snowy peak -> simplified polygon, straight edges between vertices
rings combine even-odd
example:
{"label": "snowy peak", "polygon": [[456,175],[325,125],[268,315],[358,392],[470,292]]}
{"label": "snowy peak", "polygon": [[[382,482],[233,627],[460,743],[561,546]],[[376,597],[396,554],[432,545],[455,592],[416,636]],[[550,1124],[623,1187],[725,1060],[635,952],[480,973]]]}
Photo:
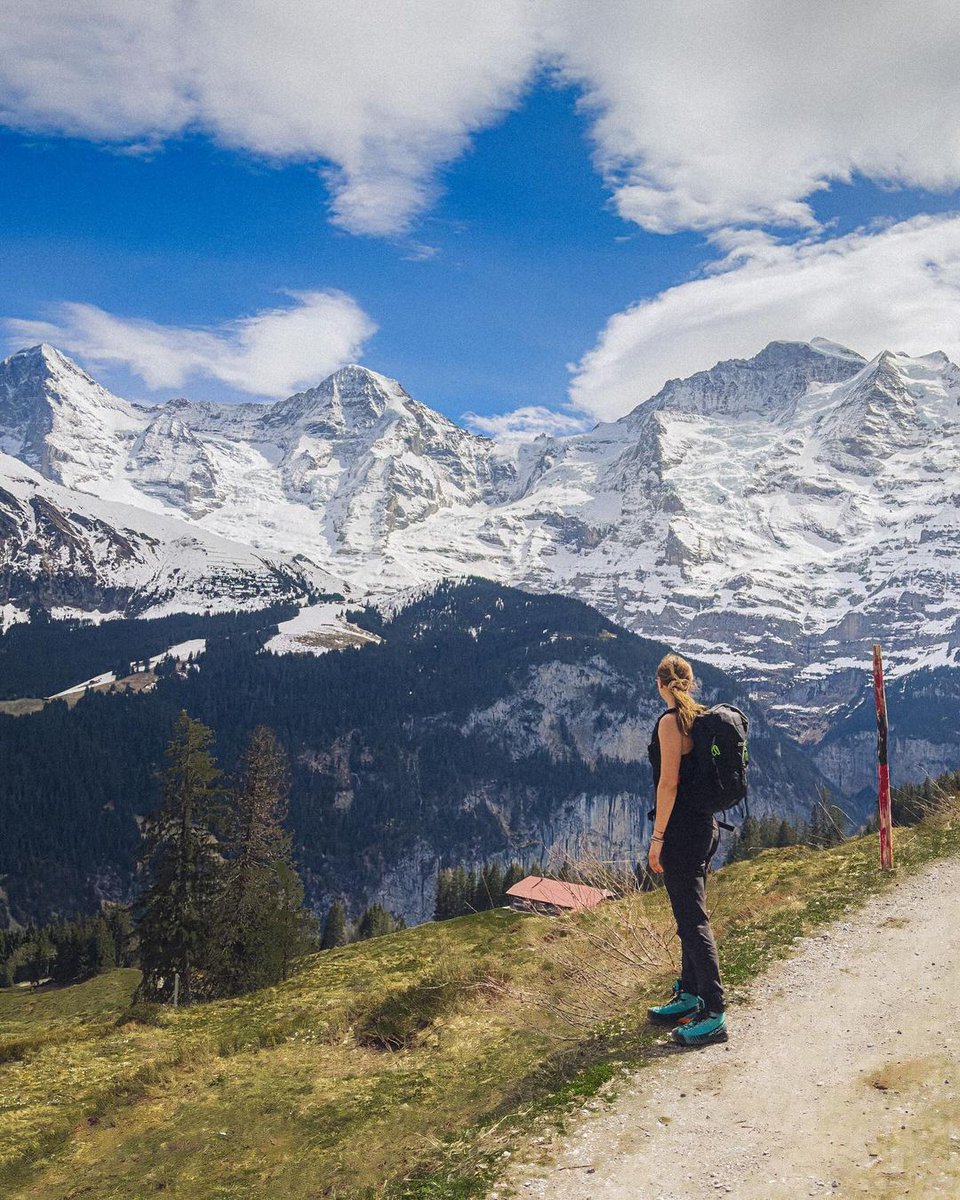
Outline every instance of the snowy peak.
{"label": "snowy peak", "polygon": [[721,361],[708,370],[699,372],[687,378],[669,380],[660,392],[633,411],[623,421],[634,422],[652,409],[714,417],[751,415],[773,417],[789,415],[797,399],[813,384],[835,383],[851,377],[863,366],[865,359],[846,348],[818,337],[812,342],[773,341],[751,359],[733,359]]}
{"label": "snowy peak", "polygon": [[286,495],[324,511],[324,533],[338,553],[372,555],[383,550],[392,533],[417,524],[443,509],[480,504],[512,484],[509,469],[497,461],[493,442],[471,433],[413,400],[397,381],[354,364],[341,369],[314,388],[272,406],[262,425],[285,451],[280,465]]}
{"label": "snowy peak", "polygon": [[5,414],[5,401],[11,404],[17,399],[22,410],[31,399],[36,403],[64,403],[83,399],[93,409],[105,407],[131,413],[135,407],[108,392],[76,363],[54,347],[45,342],[20,351],[0,362],[0,414]]}
{"label": "snowy peak", "polygon": [[[573,592],[636,632],[686,646],[689,652],[735,668],[771,695],[791,689],[789,703],[817,710],[820,682],[868,658],[871,640],[884,640],[897,664],[946,660],[960,645],[960,491],[960,370],[940,352],[914,357],[886,350],[869,361],[838,343],[815,337],[811,342],[773,341],[750,359],[731,358],[684,380],[673,380],[633,413],[585,433],[533,442],[514,458],[416,401],[394,380],[354,364],[280,403],[231,405],[178,400],[148,410],[116,399],[51,347],[35,347],[0,364],[0,446],[21,461],[0,463],[0,488],[14,494],[18,470],[69,484],[70,492],[42,489],[46,507],[0,511],[0,585],[12,595],[9,569],[21,570],[21,597],[54,579],[64,597],[83,569],[103,597],[116,584],[117,606],[146,605],[154,573],[163,577],[164,603],[178,604],[175,579],[187,558],[198,587],[208,569],[226,605],[264,589],[263,562],[272,562],[294,588],[302,559],[344,582],[336,591],[380,595],[464,572],[486,575],[539,591]],[[95,538],[76,532],[74,514],[99,521]],[[136,545],[139,567],[122,557],[123,538]],[[89,604],[92,582],[75,605]]]}
{"label": "snowy peak", "polygon": [[249,542],[256,550],[284,554],[289,547],[324,560],[342,553],[375,555],[394,531],[421,522],[439,510],[480,504],[512,492],[516,470],[498,457],[495,445],[413,400],[396,380],[355,364],[342,368],[316,386],[274,404],[215,404],[179,398],[152,408],[133,405],[112,396],[52,347],[35,347],[7,360],[7,411],[0,449],[28,463],[47,479],[98,496],[197,521],[225,537]]}
{"label": "snowy peak", "polygon": [[808,344],[810,348],[827,355],[839,358],[846,358],[861,365],[865,360],[860,354],[843,345],[822,337],[814,337]]}
{"label": "snowy peak", "polygon": [[0,369],[7,369],[21,373],[21,376],[42,373],[51,375],[64,374],[72,374],[84,377],[90,384],[95,383],[79,366],[55,347],[47,343],[40,343],[34,346],[23,349],[11,355],[0,363]]}
{"label": "snowy peak", "polygon": [[83,486],[114,469],[124,441],[131,439],[144,423],[144,411],[107,391],[69,358],[45,342],[19,352],[0,362],[0,451],[11,454],[36,467],[46,477],[69,486]]}
{"label": "snowy peak", "polygon": [[340,583],[302,555],[268,555],[255,552],[248,544],[223,538],[195,524],[85,495],[43,479],[29,468],[0,454],[0,581],[3,585],[0,601],[24,612],[35,602],[49,609],[63,606],[68,610],[135,613],[257,608],[276,600],[290,600],[340,589]]}
{"label": "snowy peak", "polygon": [[201,516],[215,506],[217,478],[215,466],[202,443],[180,417],[176,409],[163,406],[156,417],[136,441],[125,466],[126,471],[135,476],[139,491],[158,498],[173,507],[181,508],[192,517]]}
{"label": "snowy peak", "polygon": [[848,380],[832,391],[829,407],[820,420],[819,431],[824,440],[824,455],[829,463],[862,473],[880,470],[891,451],[926,447],[938,435],[957,425],[960,394],[960,370],[941,352],[915,357],[884,350]]}
{"label": "snowy peak", "polygon": [[312,432],[324,432],[331,436],[372,428],[381,422],[388,411],[403,416],[413,402],[398,382],[357,365],[349,365],[337,371],[312,389],[296,394],[272,406],[264,423],[274,428],[309,425]]}

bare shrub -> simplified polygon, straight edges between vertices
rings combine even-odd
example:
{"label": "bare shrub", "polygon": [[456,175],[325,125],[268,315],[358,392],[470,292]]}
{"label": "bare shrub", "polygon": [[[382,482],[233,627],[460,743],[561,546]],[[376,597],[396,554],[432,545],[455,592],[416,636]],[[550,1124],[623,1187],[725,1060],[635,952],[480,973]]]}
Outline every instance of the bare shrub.
{"label": "bare shrub", "polygon": [[677,965],[671,945],[675,928],[669,909],[652,903],[632,864],[603,860],[588,851],[574,860],[565,855],[561,862],[545,863],[544,873],[574,883],[603,888],[614,894],[594,907],[540,918],[553,923],[542,935],[548,953],[538,977],[518,991],[517,1019],[554,1039],[577,1041],[602,1022],[623,1012],[635,999],[637,991],[648,979]]}
{"label": "bare shrub", "polygon": [[939,828],[949,826],[960,817],[960,771],[929,780],[929,789],[925,788],[925,793],[920,801],[922,809],[921,821]]}

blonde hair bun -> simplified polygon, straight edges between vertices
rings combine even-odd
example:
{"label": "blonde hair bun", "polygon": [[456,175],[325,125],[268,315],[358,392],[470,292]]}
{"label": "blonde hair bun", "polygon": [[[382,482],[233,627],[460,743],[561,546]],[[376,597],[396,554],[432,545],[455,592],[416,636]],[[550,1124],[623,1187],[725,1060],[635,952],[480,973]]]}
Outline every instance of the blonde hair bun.
{"label": "blonde hair bun", "polygon": [[657,669],[657,677],[662,687],[673,694],[677,710],[677,721],[683,733],[688,735],[696,717],[706,711],[705,707],[694,700],[691,693],[695,691],[697,686],[692,667],[686,659],[675,653],[668,653],[661,661]]}

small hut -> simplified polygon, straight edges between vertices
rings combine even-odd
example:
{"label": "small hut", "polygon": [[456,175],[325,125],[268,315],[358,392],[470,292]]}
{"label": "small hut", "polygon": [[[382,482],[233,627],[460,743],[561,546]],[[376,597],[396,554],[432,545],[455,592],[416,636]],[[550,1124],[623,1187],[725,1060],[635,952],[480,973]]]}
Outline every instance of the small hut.
{"label": "small hut", "polygon": [[570,882],[529,875],[505,891],[510,905],[516,911],[555,915],[562,911],[577,911],[593,907],[604,900],[614,898],[614,893],[608,890]]}

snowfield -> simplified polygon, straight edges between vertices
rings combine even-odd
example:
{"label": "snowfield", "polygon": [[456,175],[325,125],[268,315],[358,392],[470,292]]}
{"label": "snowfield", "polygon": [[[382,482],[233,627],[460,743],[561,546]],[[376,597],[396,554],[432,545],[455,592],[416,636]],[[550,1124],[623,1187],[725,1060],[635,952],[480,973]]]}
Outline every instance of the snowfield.
{"label": "snowfield", "polygon": [[295,617],[278,625],[278,633],[265,644],[265,649],[274,653],[301,653],[322,654],[331,650],[373,643],[382,640],[376,635],[346,621],[346,605],[327,603],[302,608]]}

